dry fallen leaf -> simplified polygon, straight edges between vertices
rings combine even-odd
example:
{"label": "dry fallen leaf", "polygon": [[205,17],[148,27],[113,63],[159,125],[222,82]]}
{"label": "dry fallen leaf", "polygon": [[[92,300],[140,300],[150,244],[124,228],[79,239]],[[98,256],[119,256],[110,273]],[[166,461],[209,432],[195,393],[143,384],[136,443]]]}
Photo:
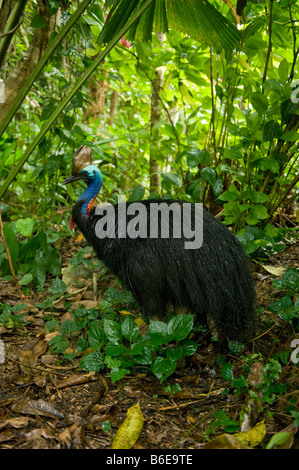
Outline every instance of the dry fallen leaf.
{"label": "dry fallen leaf", "polygon": [[248,382],[250,385],[255,387],[263,381],[263,365],[259,362],[254,362],[251,367],[250,371],[248,375]]}
{"label": "dry fallen leaf", "polygon": [[83,374],[79,375],[79,374],[75,375],[75,374],[70,376],[65,379],[56,382],[56,387],[57,389],[61,389],[78,385],[86,383],[91,381],[94,380],[94,372],[90,372],[90,373],[82,375]]}
{"label": "dry fallen leaf", "polygon": [[33,400],[27,398],[18,401],[10,408],[15,412],[32,415],[38,415],[63,418],[64,417],[63,413],[51,404],[42,400]]}
{"label": "dry fallen leaf", "polygon": [[202,446],[203,449],[248,449],[249,447],[244,444],[238,439],[232,435],[228,434],[223,434],[219,436],[218,436]]}
{"label": "dry fallen leaf", "polygon": [[286,269],[285,267],[277,266],[279,267],[269,266],[261,264],[262,267],[268,272],[273,275],[280,277],[285,273]]}
{"label": "dry fallen leaf", "polygon": [[28,425],[29,421],[29,418],[27,417],[14,417],[16,418],[12,418],[3,420],[0,421],[0,430],[5,428],[6,427],[21,428]]}

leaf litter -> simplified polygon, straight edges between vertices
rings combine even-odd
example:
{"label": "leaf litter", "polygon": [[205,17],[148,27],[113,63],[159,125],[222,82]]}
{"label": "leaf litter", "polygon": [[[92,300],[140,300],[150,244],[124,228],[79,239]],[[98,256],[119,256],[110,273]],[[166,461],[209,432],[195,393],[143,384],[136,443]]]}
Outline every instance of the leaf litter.
{"label": "leaf litter", "polygon": [[[217,366],[217,355],[222,354],[206,336],[201,342],[197,351],[162,384],[151,374],[131,373],[118,382],[112,382],[108,372],[86,372],[79,369],[79,360],[66,361],[58,354],[50,352],[49,340],[54,336],[45,329],[46,310],[36,306],[46,300],[48,291],[34,292],[24,300],[20,298],[19,293],[13,283],[0,281],[0,302],[13,306],[26,303],[18,313],[24,315],[25,322],[13,328],[0,326],[1,338],[5,345],[5,360],[0,365],[0,449],[62,449],[67,448],[88,449],[112,449],[119,436],[136,449],[180,449],[265,447],[272,437],[271,446],[280,445],[284,448],[299,447],[296,435],[297,430],[289,416],[283,413],[286,396],[282,396],[270,406],[261,409],[245,394],[239,396],[228,390],[230,385],[221,375],[221,367]],[[272,357],[278,342],[287,344],[291,333],[288,323],[277,322],[266,332],[264,327],[260,337],[254,343],[254,352],[259,352],[265,357]],[[274,274],[257,267],[256,273],[258,301],[265,308],[277,295],[271,284]],[[76,308],[85,303],[88,309],[98,304],[94,299],[94,282],[81,284],[77,277],[71,296],[72,307]],[[293,247],[284,254],[280,254],[270,262],[278,267],[291,266],[298,268],[298,248]],[[243,417],[238,433],[225,433],[223,424],[215,427],[215,414],[224,410],[229,420],[237,421]],[[288,392],[299,405],[298,381],[292,375],[292,367],[289,363],[283,369],[283,377],[291,382]],[[252,364],[248,377],[252,390],[257,389],[260,382],[262,364],[257,360]],[[55,317],[59,325],[69,317],[62,298],[55,306]],[[230,356],[230,361],[236,370],[241,368],[239,357]],[[97,299],[107,288],[107,278],[103,286],[98,280]],[[131,409],[133,412],[134,431],[128,424]],[[174,387],[179,384],[180,390],[174,393]]]}

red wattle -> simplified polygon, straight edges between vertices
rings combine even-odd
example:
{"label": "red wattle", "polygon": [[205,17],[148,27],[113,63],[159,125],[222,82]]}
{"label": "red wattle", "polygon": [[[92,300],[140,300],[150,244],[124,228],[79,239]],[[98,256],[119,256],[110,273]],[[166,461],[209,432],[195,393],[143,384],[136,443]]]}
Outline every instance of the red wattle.
{"label": "red wattle", "polygon": [[70,229],[71,230],[73,230],[74,224],[73,218],[71,214],[70,221],[70,225],[69,223]]}

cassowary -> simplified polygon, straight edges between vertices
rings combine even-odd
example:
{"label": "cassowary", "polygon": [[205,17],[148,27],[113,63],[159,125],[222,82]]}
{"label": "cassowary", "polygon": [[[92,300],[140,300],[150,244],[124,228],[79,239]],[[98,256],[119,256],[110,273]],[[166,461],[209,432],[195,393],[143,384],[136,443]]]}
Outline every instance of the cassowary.
{"label": "cassowary", "polygon": [[[152,199],[118,204],[93,207],[94,200],[101,188],[103,180],[101,172],[96,165],[88,165],[64,180],[64,184],[83,179],[88,186],[73,207],[70,224],[71,229],[75,222],[90,245],[92,245],[98,256],[122,282],[123,286],[130,290],[142,308],[144,320],[163,320],[167,311],[195,313],[199,317],[205,316],[210,327],[214,328],[220,336],[224,335],[231,340],[245,341],[253,337],[255,321],[255,295],[253,281],[247,260],[240,244],[230,230],[205,210],[201,212],[202,218],[198,217],[197,209],[200,205],[180,201]],[[202,243],[195,243],[196,230],[202,234]],[[186,237],[183,225],[189,222],[190,226]],[[192,234],[195,245],[186,246]],[[166,224],[163,218],[165,214],[169,216]],[[184,212],[188,215],[183,222]],[[168,209],[159,211],[160,207]],[[154,231],[150,228],[154,224]]]}

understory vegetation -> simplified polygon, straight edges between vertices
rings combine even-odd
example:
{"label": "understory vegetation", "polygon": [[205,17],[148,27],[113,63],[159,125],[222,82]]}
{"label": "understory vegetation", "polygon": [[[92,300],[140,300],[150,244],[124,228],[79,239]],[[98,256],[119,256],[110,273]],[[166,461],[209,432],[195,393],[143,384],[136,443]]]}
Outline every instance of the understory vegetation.
{"label": "understory vegetation", "polygon": [[[298,448],[299,404],[298,370],[299,352],[299,191],[298,146],[299,139],[298,2],[294,0],[251,2],[237,15],[236,3],[217,0],[179,2],[134,0],[69,2],[64,0],[5,1],[0,3],[0,277],[0,340],[5,348],[5,360],[0,363],[0,423],[11,401],[5,402],[7,389],[18,383],[17,360],[35,398],[59,391],[51,373],[65,370],[86,377],[104,376],[114,392],[109,402],[107,389],[103,420],[86,429],[100,440],[99,447],[108,448],[119,422],[111,409],[126,396],[137,396],[148,424],[148,435],[140,434],[140,447],[196,448],[200,446],[223,447]],[[141,318],[140,308],[130,292],[125,291],[76,230],[68,228],[72,206],[83,191],[83,183],[67,187],[61,183],[71,173],[74,154],[82,144],[91,148],[93,164],[98,165],[103,175],[103,185],[96,202],[117,203],[120,196],[130,201],[159,197],[201,203],[236,235],[249,259],[257,289],[257,335],[247,345],[232,341],[220,343],[192,314],[168,314],[165,322],[153,321],[147,326]],[[151,418],[163,400],[172,408],[174,429],[156,412],[176,441],[164,442]],[[22,447],[22,434],[2,438],[6,446]],[[51,435],[47,441],[68,447],[70,441]],[[31,341],[43,338],[42,354],[38,354]],[[89,445],[82,437],[79,447],[97,447],[89,434]],[[140,390],[152,401],[149,413]],[[47,379],[42,379],[41,368],[49,364]],[[192,400],[198,400],[202,407],[199,413]],[[60,417],[47,410],[54,420]],[[18,343],[25,347],[16,353]],[[138,18],[139,7],[145,12]]]}

